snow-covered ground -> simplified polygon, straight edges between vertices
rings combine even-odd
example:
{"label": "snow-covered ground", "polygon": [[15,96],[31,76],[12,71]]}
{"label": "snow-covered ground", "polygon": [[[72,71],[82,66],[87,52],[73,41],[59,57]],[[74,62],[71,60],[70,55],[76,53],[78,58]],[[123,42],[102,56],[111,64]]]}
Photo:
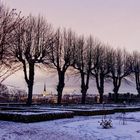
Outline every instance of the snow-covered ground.
{"label": "snow-covered ground", "polygon": [[121,114],[116,114],[108,116],[108,120],[111,116],[113,123],[113,128],[109,129],[102,129],[99,124],[98,122],[102,120],[102,116],[79,117],[75,117],[71,119],[66,119],[50,121],[35,123],[26,124],[22,123],[8,122],[4,121],[0,121],[0,140],[140,140],[140,112],[136,112],[138,113],[127,113],[126,116],[127,120],[125,125],[122,125],[121,120],[120,118]]}

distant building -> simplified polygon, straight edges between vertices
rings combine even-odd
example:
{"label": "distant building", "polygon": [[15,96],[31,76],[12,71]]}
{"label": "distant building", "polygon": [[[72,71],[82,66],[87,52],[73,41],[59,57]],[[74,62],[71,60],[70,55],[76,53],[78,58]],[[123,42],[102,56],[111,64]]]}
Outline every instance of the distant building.
{"label": "distant building", "polygon": [[57,96],[51,92],[47,91],[46,88],[46,84],[44,84],[44,89],[42,95],[43,95],[43,99],[47,101],[45,102],[52,103],[56,103],[57,101]]}

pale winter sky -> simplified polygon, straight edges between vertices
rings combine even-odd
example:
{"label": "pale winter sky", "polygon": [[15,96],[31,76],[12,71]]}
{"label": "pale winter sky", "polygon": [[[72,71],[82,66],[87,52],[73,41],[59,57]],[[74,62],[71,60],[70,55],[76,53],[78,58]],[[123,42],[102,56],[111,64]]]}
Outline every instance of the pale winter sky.
{"label": "pale winter sky", "polygon": [[[71,28],[79,34],[89,35],[91,34],[98,38],[102,41],[111,45],[115,48],[118,47],[125,48],[130,51],[135,50],[140,51],[140,0],[2,0],[6,5],[12,8],[16,8],[18,11],[22,11],[22,15],[29,15],[30,13],[37,16],[39,14],[45,16],[48,22],[52,23],[54,27],[62,27]],[[47,89],[55,90],[57,83],[57,77],[51,76],[49,72],[44,74],[40,72],[36,72],[35,80],[34,93],[41,93],[43,89],[44,80],[47,84]],[[23,77],[23,73],[19,72],[9,78],[4,82],[7,84],[14,85],[17,87],[25,88],[27,87]],[[80,87],[80,82],[78,82],[79,86],[76,87]],[[71,81],[68,83],[74,83]],[[92,83],[90,87],[93,87]],[[127,87],[125,84],[123,87]],[[124,89],[130,89],[129,87]]]}
{"label": "pale winter sky", "polygon": [[71,28],[75,31],[80,34],[90,35],[91,34],[98,38],[102,41],[106,43],[108,43],[114,47],[119,47],[123,48],[123,47],[127,48],[128,51],[136,50],[140,51],[140,0],[3,0],[3,2],[7,4],[9,7],[18,9],[16,10],[18,11],[22,11],[23,15],[29,15],[27,14],[31,13],[34,15],[38,15],[39,13],[47,18],[49,22],[53,24],[53,26],[57,27],[61,26],[64,27]]}

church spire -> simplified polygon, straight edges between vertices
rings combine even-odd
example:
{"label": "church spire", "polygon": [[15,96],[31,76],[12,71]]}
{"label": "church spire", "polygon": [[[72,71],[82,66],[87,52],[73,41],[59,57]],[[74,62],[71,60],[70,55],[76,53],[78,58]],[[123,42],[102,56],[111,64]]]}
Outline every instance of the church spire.
{"label": "church spire", "polygon": [[46,83],[44,83],[44,92],[46,92]]}

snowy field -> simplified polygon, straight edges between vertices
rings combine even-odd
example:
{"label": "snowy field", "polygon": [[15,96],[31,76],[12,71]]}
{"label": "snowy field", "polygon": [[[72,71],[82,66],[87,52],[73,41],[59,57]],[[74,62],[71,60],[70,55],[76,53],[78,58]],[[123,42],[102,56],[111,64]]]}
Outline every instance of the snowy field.
{"label": "snowy field", "polygon": [[66,119],[50,121],[35,123],[26,124],[22,123],[8,122],[4,121],[0,121],[0,140],[140,140],[140,112],[136,112],[138,113],[127,113],[126,116],[127,120],[125,125],[122,125],[121,119],[120,118],[121,114],[117,114],[106,116],[109,118],[107,119],[112,118],[113,124],[113,128],[109,129],[102,129],[98,122],[102,120],[102,116],[79,117],[75,117],[71,119]]}

